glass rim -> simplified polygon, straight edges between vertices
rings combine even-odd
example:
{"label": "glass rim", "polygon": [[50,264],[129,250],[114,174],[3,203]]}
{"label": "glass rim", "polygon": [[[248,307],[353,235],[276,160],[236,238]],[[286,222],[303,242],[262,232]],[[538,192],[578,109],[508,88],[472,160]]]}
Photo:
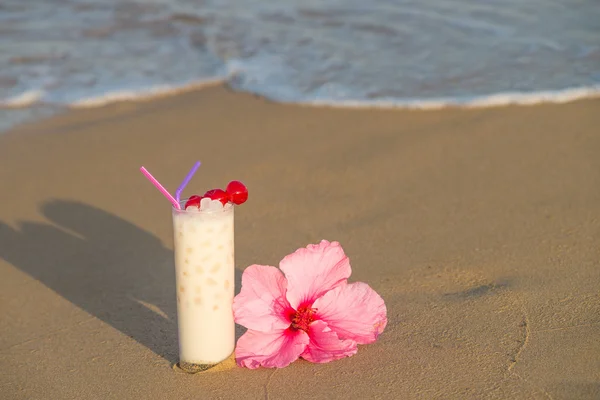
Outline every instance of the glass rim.
{"label": "glass rim", "polygon": [[234,203],[230,202],[226,203],[231,205],[231,207],[227,208],[223,207],[223,208],[219,210],[215,210],[189,211],[184,208],[185,204],[189,198],[184,198],[186,199],[180,199],[180,204],[181,208],[177,209],[173,204],[171,207],[173,212],[189,214],[200,214],[204,215],[209,214],[217,214],[229,211],[234,209],[235,205]]}

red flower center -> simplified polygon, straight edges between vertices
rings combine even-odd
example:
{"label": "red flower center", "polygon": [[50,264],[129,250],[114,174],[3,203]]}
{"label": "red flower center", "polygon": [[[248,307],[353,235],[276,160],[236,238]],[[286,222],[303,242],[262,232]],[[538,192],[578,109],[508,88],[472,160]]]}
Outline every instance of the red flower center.
{"label": "red flower center", "polygon": [[310,308],[307,306],[300,306],[291,316],[291,328],[297,330],[302,330],[308,333],[309,326],[315,319],[315,315],[316,309]]}

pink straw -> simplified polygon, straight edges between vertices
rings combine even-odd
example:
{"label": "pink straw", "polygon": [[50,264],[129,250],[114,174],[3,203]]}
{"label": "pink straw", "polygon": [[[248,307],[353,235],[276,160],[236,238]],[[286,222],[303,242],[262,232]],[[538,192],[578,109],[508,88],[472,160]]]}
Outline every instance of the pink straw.
{"label": "pink straw", "polygon": [[171,202],[176,209],[181,209],[180,205],[174,197],[155,179],[146,168],[142,166],[140,170],[153,185]]}

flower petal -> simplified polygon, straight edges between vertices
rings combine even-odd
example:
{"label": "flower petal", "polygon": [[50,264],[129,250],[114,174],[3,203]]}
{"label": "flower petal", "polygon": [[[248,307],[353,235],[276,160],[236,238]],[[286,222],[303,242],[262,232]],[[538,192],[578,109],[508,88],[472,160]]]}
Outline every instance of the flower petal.
{"label": "flower petal", "polygon": [[387,323],[386,308],[384,301],[378,294],[365,283],[358,282],[338,287],[316,300],[313,306],[317,310],[316,315],[318,319],[325,321],[330,328],[337,333],[341,339],[353,339],[359,344],[366,344],[374,342],[384,329]]}
{"label": "flower petal", "polygon": [[281,368],[288,365],[297,359],[304,352],[309,341],[308,335],[304,331],[298,330],[286,329],[267,333],[249,330],[238,340],[235,352],[237,364],[241,367],[246,367],[251,369],[255,369],[261,366],[268,368]]}
{"label": "flower petal", "polygon": [[351,273],[350,263],[342,248],[338,242],[330,242],[323,240],[317,245],[310,245],[305,248],[301,248],[284,258],[280,263],[280,268],[284,273],[288,282],[288,287],[286,296],[292,307],[297,310],[301,304],[310,303],[328,291],[346,282]]}
{"label": "flower petal", "polygon": [[234,298],[233,305],[234,318],[235,322],[249,329],[264,332],[269,332],[286,329],[291,323],[286,317],[285,311],[291,308],[285,296],[287,283],[283,274],[276,267],[259,265],[252,265],[246,268],[242,276],[242,287],[240,293]]}
{"label": "flower petal", "polygon": [[316,363],[324,363],[335,360],[354,355],[357,351],[357,343],[351,339],[340,340],[338,336],[334,331],[330,329],[324,321],[315,321],[310,325],[308,334],[310,338],[310,342],[301,356],[305,360]]}

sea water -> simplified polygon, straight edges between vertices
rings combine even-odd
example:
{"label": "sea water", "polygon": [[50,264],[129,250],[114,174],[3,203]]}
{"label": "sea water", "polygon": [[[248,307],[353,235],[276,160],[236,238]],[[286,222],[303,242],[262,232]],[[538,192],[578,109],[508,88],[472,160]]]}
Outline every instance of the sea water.
{"label": "sea water", "polygon": [[530,104],[545,101],[566,101],[600,94],[600,2],[596,0],[284,0],[3,0],[0,4],[0,130],[71,107],[93,107],[113,101],[165,94],[205,83],[223,82],[236,90],[252,92],[276,101],[335,106],[436,108],[450,105],[483,106],[513,103]]}

